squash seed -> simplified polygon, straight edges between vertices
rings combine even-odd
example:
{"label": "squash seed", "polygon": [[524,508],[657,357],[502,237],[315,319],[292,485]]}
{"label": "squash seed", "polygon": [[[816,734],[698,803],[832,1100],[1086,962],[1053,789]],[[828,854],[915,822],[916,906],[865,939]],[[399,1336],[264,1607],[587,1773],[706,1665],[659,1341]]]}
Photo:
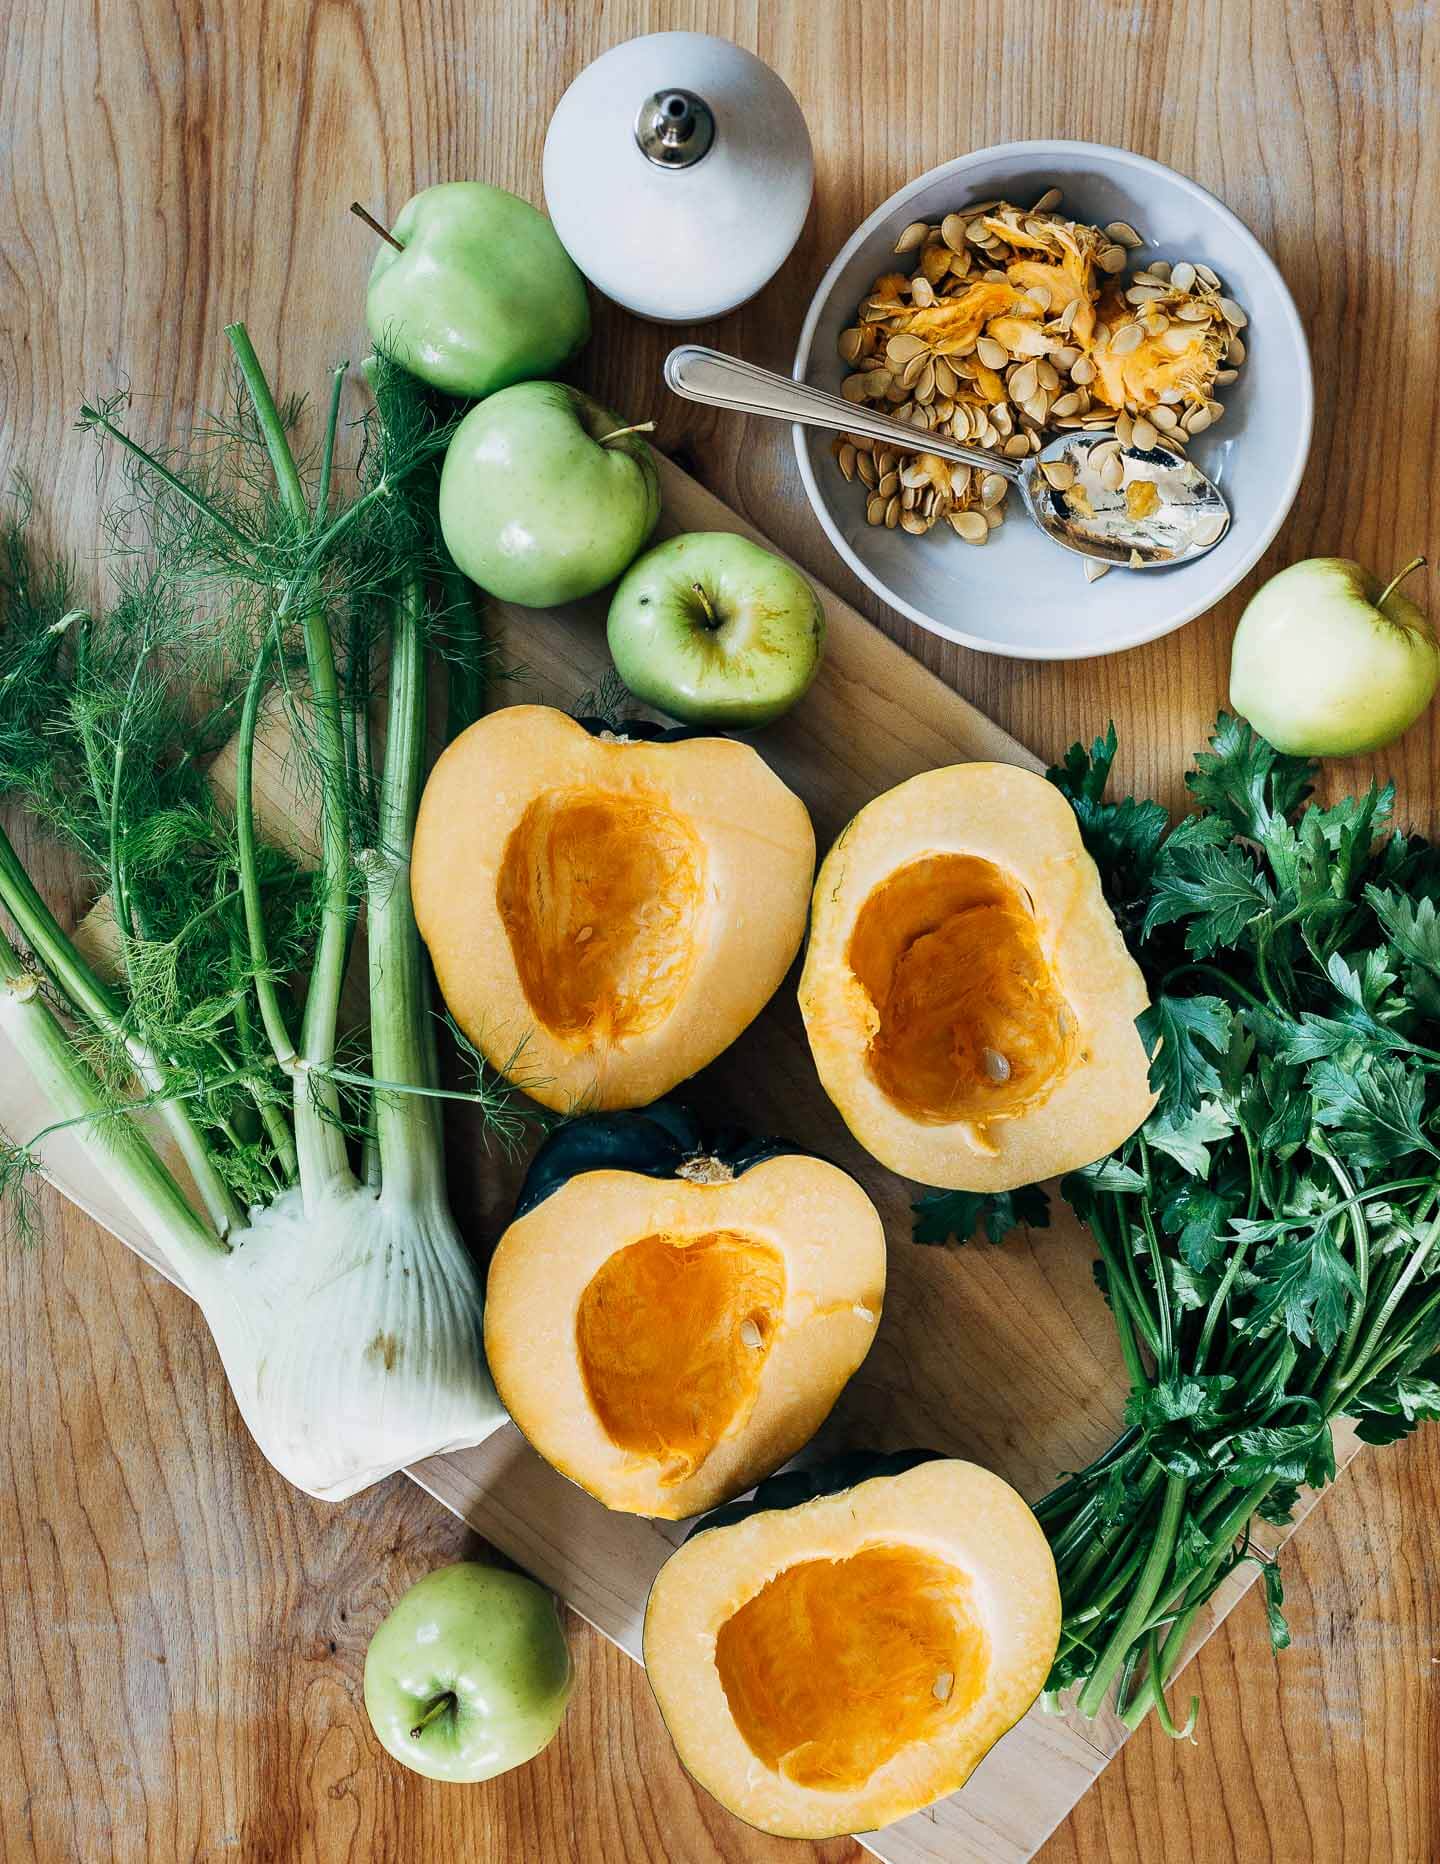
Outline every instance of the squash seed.
{"label": "squash seed", "polygon": [[965,247],[966,227],[965,217],[957,213],[946,214],[941,223],[940,234],[944,243],[954,254],[968,258]]}
{"label": "squash seed", "polygon": [[898,255],[906,253],[920,246],[929,236],[931,229],[927,222],[920,220],[911,223],[904,228],[896,242],[893,250]]}
{"label": "squash seed", "polygon": [[1117,243],[1104,248],[1098,256],[1097,262],[1102,270],[1108,274],[1114,275],[1123,271],[1127,262],[1125,246]]}
{"label": "squash seed", "polygon": [[760,1328],[753,1319],[747,1318],[740,1324],[739,1335],[742,1343],[747,1347],[753,1349],[759,1348],[764,1343]]}
{"label": "squash seed", "polygon": [[1242,308],[1233,300],[1222,295],[1218,300],[1218,308],[1227,323],[1234,329],[1242,329],[1248,325],[1248,317]]}
{"label": "squash seed", "polygon": [[1125,222],[1119,220],[1107,224],[1104,230],[1111,240],[1124,248],[1137,249],[1144,244],[1142,237],[1132,226]]}
{"label": "squash seed", "polygon": [[866,333],[862,328],[855,326],[842,331],[838,344],[839,352],[843,360],[849,364],[857,363],[863,353],[866,341]]}
{"label": "squash seed", "polygon": [[1058,459],[1043,462],[1040,470],[1047,481],[1055,490],[1066,491],[1073,485],[1075,478],[1075,470],[1072,464],[1065,460]]}
{"label": "squash seed", "polygon": [[1145,333],[1141,323],[1131,322],[1120,329],[1113,338],[1110,347],[1112,352],[1117,355],[1123,355],[1131,353],[1138,349],[1144,340]]}
{"label": "squash seed", "polygon": [[1031,209],[1033,216],[1051,212],[1059,206],[1063,197],[1060,189],[1053,186],[1044,192]]}
{"label": "squash seed", "polygon": [[1103,488],[1108,491],[1119,491],[1124,481],[1124,462],[1118,453],[1108,459],[1101,468],[1099,474]]}
{"label": "squash seed", "polygon": [[932,308],[936,301],[936,296],[933,288],[923,274],[918,274],[911,280],[910,293],[913,304],[921,308]]}
{"label": "squash seed", "polygon": [[1156,428],[1149,419],[1142,417],[1135,420],[1132,431],[1132,445],[1142,451],[1152,450],[1158,437]]}
{"label": "squash seed", "polygon": [[991,1081],[1002,1083],[1011,1079],[1011,1066],[1007,1058],[1000,1052],[987,1046],[982,1051],[982,1063],[985,1074]]}
{"label": "squash seed", "polygon": [[1181,261],[1173,266],[1170,275],[1170,283],[1174,290],[1188,294],[1194,287],[1197,277],[1196,266],[1186,261]]}
{"label": "squash seed", "polygon": [[994,472],[989,472],[982,475],[979,487],[981,505],[987,509],[999,503],[1005,497],[1009,482],[1005,475]]}
{"label": "squash seed", "polygon": [[870,525],[877,526],[882,525],[885,520],[887,501],[884,497],[876,493],[868,500],[866,510],[867,521]]}
{"label": "squash seed", "polygon": [[1070,379],[1083,386],[1089,384],[1095,380],[1096,372],[1094,364],[1087,356],[1081,355],[1070,367]]}
{"label": "squash seed", "polygon": [[841,472],[847,482],[853,481],[856,472],[857,460],[857,451],[853,444],[845,443],[839,449],[838,460]]}
{"label": "squash seed", "polygon": [[972,510],[947,513],[951,528],[965,541],[972,544],[982,544],[987,541],[989,534],[989,527],[982,513]]}

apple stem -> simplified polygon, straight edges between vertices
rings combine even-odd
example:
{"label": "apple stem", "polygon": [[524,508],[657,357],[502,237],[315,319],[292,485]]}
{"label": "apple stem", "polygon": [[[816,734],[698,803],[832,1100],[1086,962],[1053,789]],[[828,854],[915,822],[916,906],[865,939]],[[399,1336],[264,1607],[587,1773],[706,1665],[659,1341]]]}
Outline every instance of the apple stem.
{"label": "apple stem", "polygon": [[619,428],[601,437],[598,444],[605,445],[626,435],[650,433],[654,431],[656,424],[653,420]]}
{"label": "apple stem", "polygon": [[1423,555],[1417,555],[1402,567],[1385,587],[1375,604],[1376,608],[1382,608],[1385,602],[1398,586],[1402,582],[1417,569],[1427,566],[1427,558]]}
{"label": "apple stem", "polygon": [[693,591],[697,598],[704,615],[706,625],[713,628],[719,624],[712,604],[708,598],[702,585],[698,582],[693,582],[692,587]]}
{"label": "apple stem", "polygon": [[350,211],[382,239],[400,253],[406,249],[359,201],[351,203]]}
{"label": "apple stem", "polygon": [[455,1706],[456,1698],[453,1691],[446,1691],[432,1701],[417,1724],[410,1729],[410,1737],[413,1741],[419,1738],[427,1726],[441,1714]]}

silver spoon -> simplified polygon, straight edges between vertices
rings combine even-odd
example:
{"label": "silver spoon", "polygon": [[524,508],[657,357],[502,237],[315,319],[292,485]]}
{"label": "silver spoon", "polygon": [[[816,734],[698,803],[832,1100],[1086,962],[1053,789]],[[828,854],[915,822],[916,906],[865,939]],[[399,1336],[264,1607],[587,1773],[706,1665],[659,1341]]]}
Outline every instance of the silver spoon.
{"label": "silver spoon", "polygon": [[[1120,447],[1114,432],[1070,431],[1057,436],[1038,453],[1019,461],[933,434],[741,360],[701,346],[685,345],[671,350],[664,367],[665,382],[677,394],[695,402],[870,438],[911,453],[924,452],[1002,475],[1018,488],[1027,515],[1050,539],[1081,556],[1136,569],[1162,568],[1196,559],[1216,546],[1227,533],[1232,517],[1221,492],[1192,462],[1163,448]],[[1122,468],[1121,484],[1112,489],[1102,483],[1100,470],[1117,449]],[[1041,471],[1043,464],[1070,468],[1071,483],[1058,490]],[[1130,490],[1143,481],[1155,487],[1153,495]]]}

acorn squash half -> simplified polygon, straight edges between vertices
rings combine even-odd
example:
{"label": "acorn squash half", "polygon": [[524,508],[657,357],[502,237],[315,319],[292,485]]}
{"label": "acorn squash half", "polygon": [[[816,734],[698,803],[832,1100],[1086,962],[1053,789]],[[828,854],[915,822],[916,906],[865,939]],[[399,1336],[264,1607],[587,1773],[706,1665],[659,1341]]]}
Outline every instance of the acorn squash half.
{"label": "acorn squash half", "polygon": [[986,1751],[1023,1716],[1044,1687],[1059,1640],[1060,1604],[1055,1565],[1043,1531],[1021,1497],[996,1475],[968,1462],[909,1452],[887,1457],[848,1457],[818,1471],[775,1477],[746,1502],[708,1517],[661,1569],[649,1595],[642,1642],[646,1670],[668,1730],[687,1769],[725,1808],[768,1833],[813,1839],[870,1831],[918,1810],[962,1786]]}
{"label": "acorn squash half", "polygon": [[647,1111],[590,1116],[564,1125],[537,1153],[512,1221],[497,1245],[489,1270],[484,1328],[486,1354],[495,1386],[518,1428],[551,1464],[613,1509],[673,1519],[692,1515],[748,1488],[808,1442],[869,1350],[881,1314],[886,1274],[884,1227],[866,1194],[844,1171],[778,1142],[729,1134],[708,1140],[688,1112],[662,1104]]}
{"label": "acorn squash half", "polygon": [[457,1023],[497,1069],[513,1071],[533,1098],[557,1110],[644,1106],[708,1063],[743,1031],[777,988],[800,946],[814,866],[814,834],[804,805],[749,746],[733,740],[629,725],[622,734],[549,708],[523,704],[488,715],[464,731],[437,760],[420,804],[412,864],[414,908],[444,998]]}
{"label": "acorn squash half", "polygon": [[858,1141],[887,1167],[930,1186],[984,1192],[1007,1190],[1085,1165],[1109,1152],[1141,1124],[1153,1104],[1147,1057],[1134,1021],[1149,1001],[1141,973],[1126,949],[1068,802],[1046,779],[1012,766],[977,762],[930,771],[899,785],[863,808],[836,840],[817,877],[799,1002],[821,1082]]}

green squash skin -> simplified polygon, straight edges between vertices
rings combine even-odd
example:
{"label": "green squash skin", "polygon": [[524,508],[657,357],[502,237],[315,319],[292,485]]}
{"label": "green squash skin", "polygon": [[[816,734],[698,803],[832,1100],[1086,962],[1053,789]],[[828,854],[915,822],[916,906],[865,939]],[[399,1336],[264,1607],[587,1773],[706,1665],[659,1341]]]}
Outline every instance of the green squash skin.
{"label": "green squash skin", "polygon": [[898,1476],[930,1460],[945,1460],[945,1452],[916,1448],[889,1452],[861,1450],[842,1453],[812,1467],[777,1472],[760,1483],[751,1496],[722,1506],[702,1517],[688,1532],[686,1541],[709,1530],[733,1526],[757,1514],[784,1511],[825,1496],[836,1494],[874,1478]]}
{"label": "green squash skin", "polygon": [[689,1108],[662,1100],[643,1110],[626,1110],[585,1116],[565,1122],[539,1147],[522,1184],[511,1221],[520,1219],[573,1178],[591,1171],[616,1170],[659,1179],[676,1178],[686,1163],[701,1158],[714,1158],[737,1176],[770,1158],[802,1154],[804,1149],[781,1139],[752,1137],[735,1128],[707,1130]]}

